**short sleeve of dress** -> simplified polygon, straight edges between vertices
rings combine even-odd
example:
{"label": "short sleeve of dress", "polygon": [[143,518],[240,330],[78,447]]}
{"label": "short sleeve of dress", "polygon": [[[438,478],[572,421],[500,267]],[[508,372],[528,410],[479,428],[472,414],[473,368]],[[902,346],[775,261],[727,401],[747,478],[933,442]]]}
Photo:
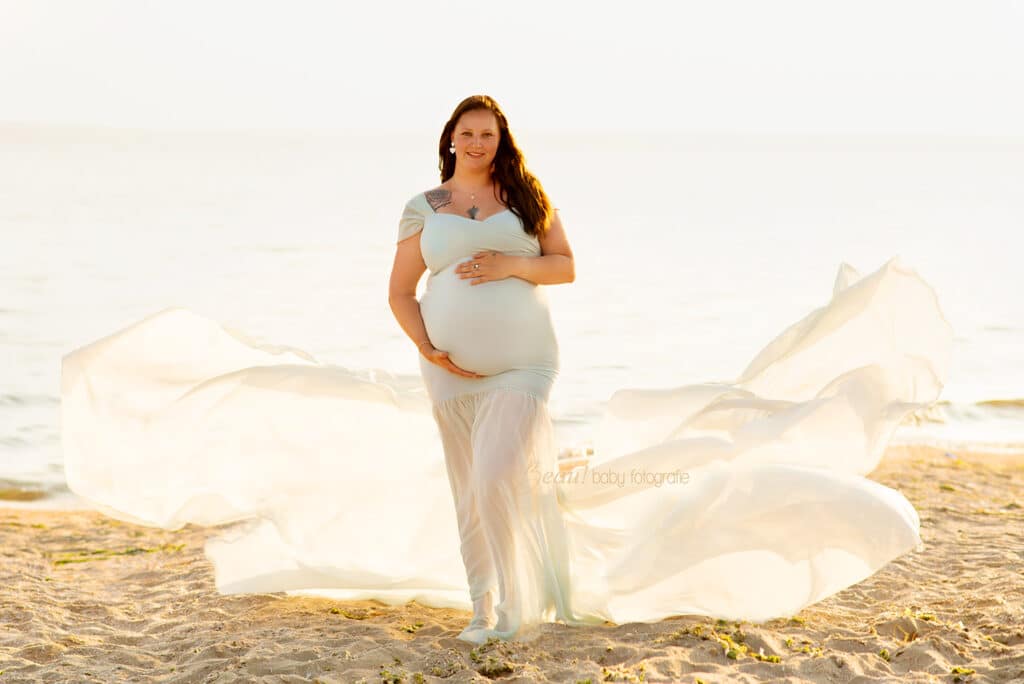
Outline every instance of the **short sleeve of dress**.
{"label": "short sleeve of dress", "polygon": [[399,222],[398,237],[397,241],[399,242],[413,236],[423,228],[424,216],[424,211],[417,201],[418,196],[407,202],[405,206]]}

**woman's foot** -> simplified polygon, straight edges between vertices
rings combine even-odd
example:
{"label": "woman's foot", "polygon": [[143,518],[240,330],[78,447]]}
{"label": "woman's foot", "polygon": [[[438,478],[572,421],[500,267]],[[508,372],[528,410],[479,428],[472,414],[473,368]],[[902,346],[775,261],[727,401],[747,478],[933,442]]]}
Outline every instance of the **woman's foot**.
{"label": "woman's foot", "polygon": [[488,592],[482,597],[473,601],[474,615],[469,624],[463,629],[457,638],[474,643],[483,643],[489,635],[483,635],[484,632],[492,632],[497,621],[497,617],[493,605],[493,592]]}
{"label": "woman's foot", "polygon": [[464,641],[478,645],[485,643],[491,637],[496,635],[495,629],[484,627],[475,627],[471,625],[464,628],[457,638]]}

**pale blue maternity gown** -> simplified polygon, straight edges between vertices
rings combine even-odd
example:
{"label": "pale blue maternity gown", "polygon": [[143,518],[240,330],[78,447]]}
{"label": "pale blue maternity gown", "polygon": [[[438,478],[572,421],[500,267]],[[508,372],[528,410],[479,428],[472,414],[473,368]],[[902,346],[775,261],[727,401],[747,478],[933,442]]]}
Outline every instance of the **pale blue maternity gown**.
{"label": "pale blue maternity gown", "polygon": [[461,636],[469,640],[513,636],[523,622],[535,623],[545,619],[573,619],[569,604],[567,542],[554,491],[555,478],[528,477],[544,472],[554,475],[556,447],[546,401],[558,372],[558,348],[544,288],[516,277],[472,285],[454,270],[479,250],[493,250],[516,256],[541,256],[540,240],[524,231],[519,217],[508,209],[479,220],[456,214],[435,212],[421,192],[406,204],[399,226],[398,242],[419,235],[419,247],[429,273],[419,306],[429,338],[435,347],[448,352],[456,366],[488,376],[472,379],[454,374],[420,356],[420,367],[442,438],[475,616]]}

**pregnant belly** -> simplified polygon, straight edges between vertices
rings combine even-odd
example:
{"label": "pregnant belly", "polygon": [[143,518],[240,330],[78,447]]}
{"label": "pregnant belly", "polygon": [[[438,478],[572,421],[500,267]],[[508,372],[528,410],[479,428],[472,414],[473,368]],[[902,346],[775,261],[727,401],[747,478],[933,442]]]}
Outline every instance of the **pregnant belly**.
{"label": "pregnant belly", "polygon": [[453,363],[462,368],[486,375],[491,375],[512,369],[539,368],[558,369],[558,351],[546,295],[541,287],[514,277],[472,285],[470,279],[460,279],[454,271],[456,263],[447,268],[429,278],[427,288],[420,300],[421,313],[430,339],[436,348],[448,352]]}

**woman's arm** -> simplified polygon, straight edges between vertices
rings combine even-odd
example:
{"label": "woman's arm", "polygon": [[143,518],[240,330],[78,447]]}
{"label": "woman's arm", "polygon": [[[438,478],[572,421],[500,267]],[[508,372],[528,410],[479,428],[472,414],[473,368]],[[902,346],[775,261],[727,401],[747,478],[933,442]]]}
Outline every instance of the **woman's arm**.
{"label": "woman's arm", "polygon": [[423,231],[418,231],[412,236],[398,242],[389,284],[388,302],[398,323],[417,346],[419,354],[432,363],[440,366],[453,373],[466,377],[479,378],[485,376],[459,368],[448,357],[448,352],[436,349],[430,341],[423,321],[419,303],[415,296],[418,282],[427,268],[420,249],[420,236]]}
{"label": "woman's arm", "polygon": [[427,267],[422,258],[419,245],[421,232],[417,232],[414,236],[398,242],[389,283],[388,303],[398,323],[415,344],[421,345],[419,350],[421,354],[429,344],[422,344],[429,341],[416,296],[416,287]]}
{"label": "woman's arm", "polygon": [[574,257],[557,210],[554,210],[548,231],[539,240],[543,255],[535,257],[511,257],[511,275],[537,284],[548,284],[571,283],[575,280]]}

